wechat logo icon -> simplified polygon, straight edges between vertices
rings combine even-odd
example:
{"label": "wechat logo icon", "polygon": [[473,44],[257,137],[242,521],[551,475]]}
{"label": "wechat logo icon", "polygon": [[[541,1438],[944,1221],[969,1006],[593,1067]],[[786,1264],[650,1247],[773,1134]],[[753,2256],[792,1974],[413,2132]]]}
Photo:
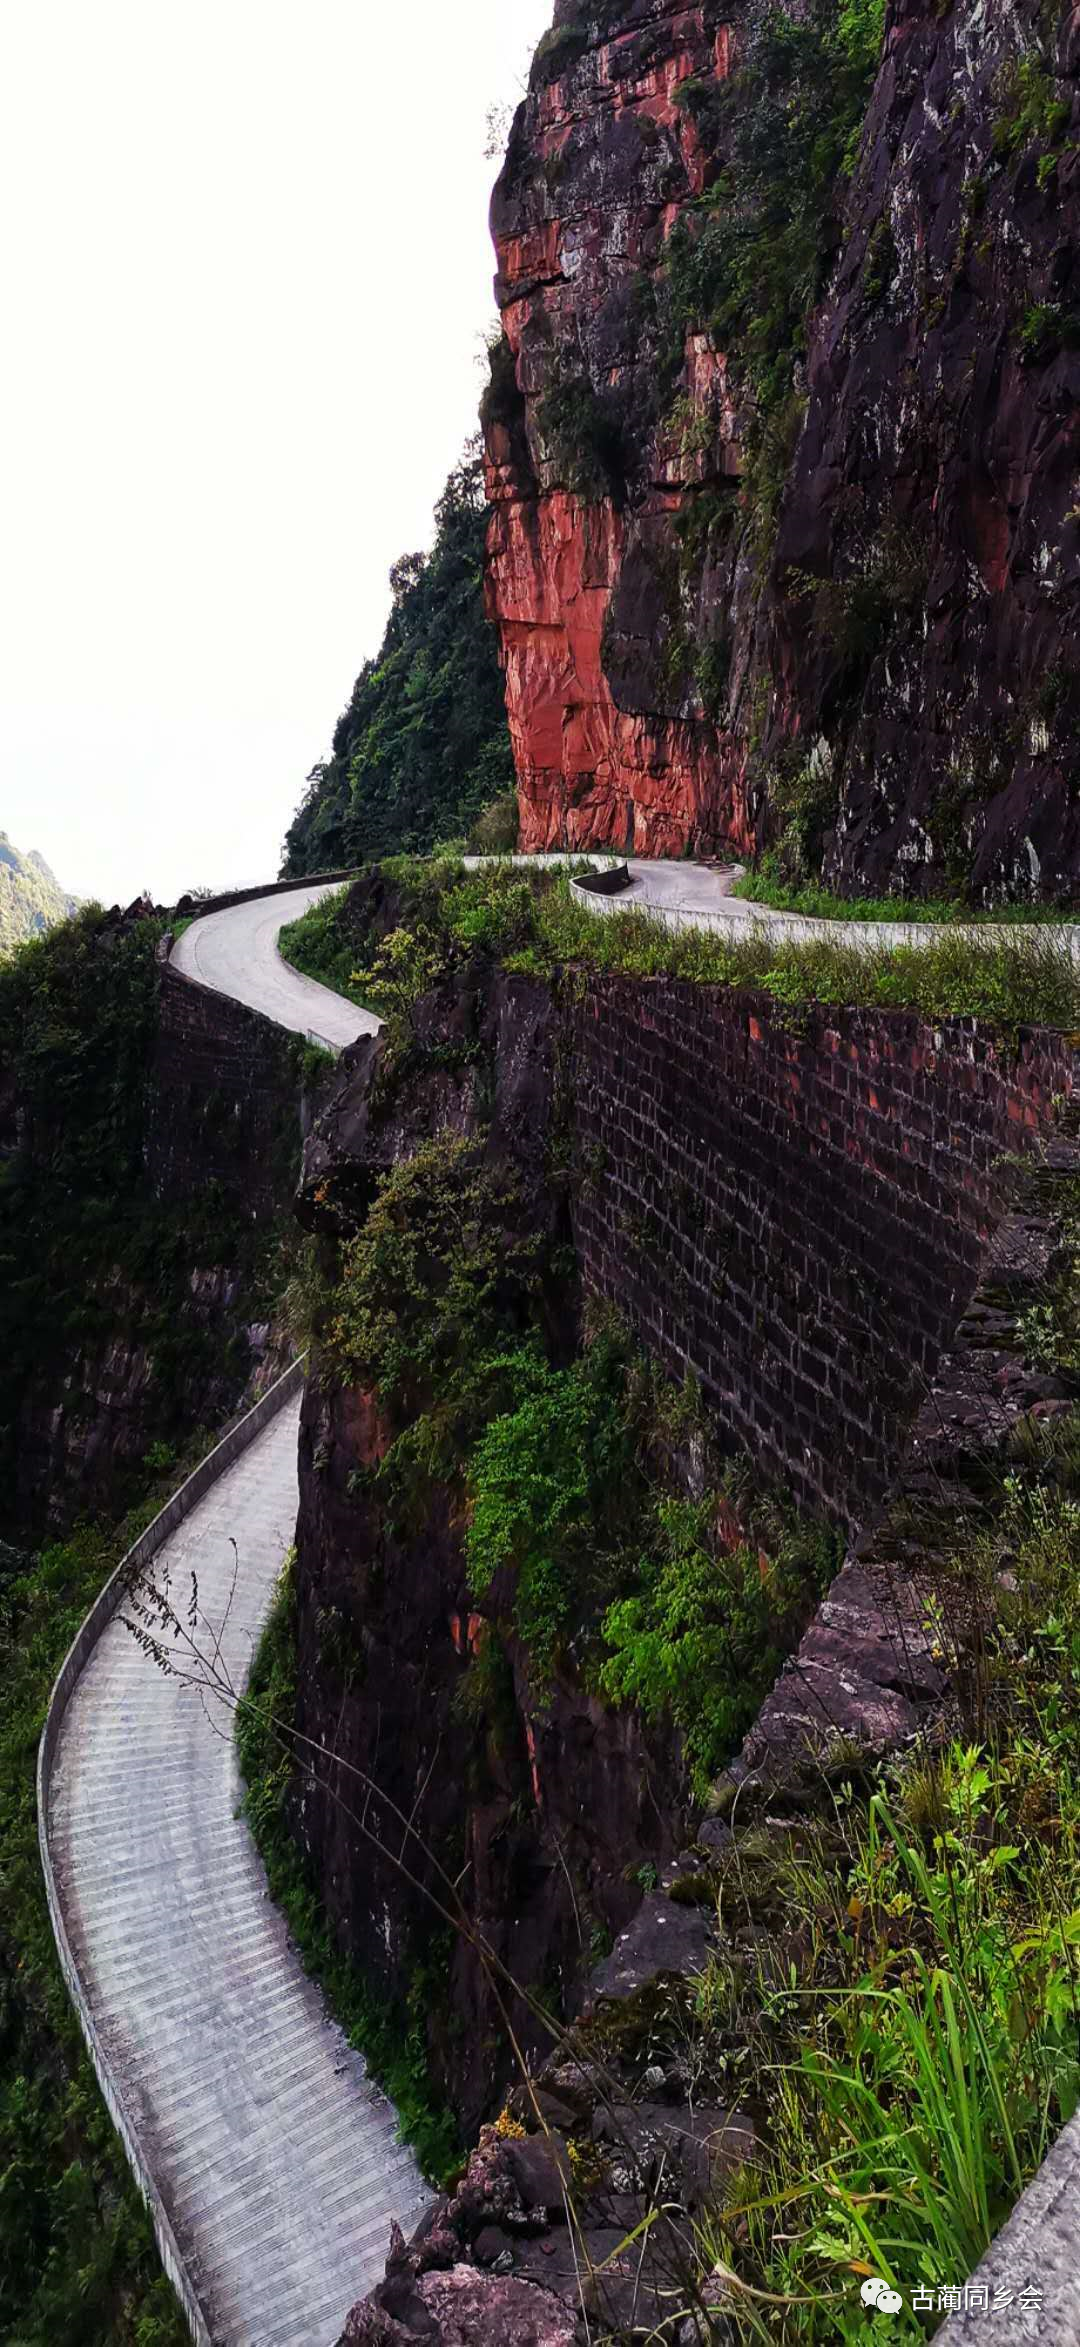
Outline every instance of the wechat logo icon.
{"label": "wechat logo icon", "polygon": [[871,2276],[862,2284],[861,2297],[864,2306],[878,2313],[891,2315],[901,2310],[903,2303],[901,2294],[885,2281]]}

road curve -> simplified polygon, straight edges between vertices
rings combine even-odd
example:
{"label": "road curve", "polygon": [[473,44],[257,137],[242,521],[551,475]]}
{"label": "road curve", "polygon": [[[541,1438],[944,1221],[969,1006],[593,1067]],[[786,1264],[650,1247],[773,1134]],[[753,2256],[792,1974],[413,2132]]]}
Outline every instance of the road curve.
{"label": "road curve", "polygon": [[280,955],[277,944],[278,932],[334,889],[323,884],[253,900],[194,919],[172,948],[172,968],[264,1014],[283,1027],[339,1050],[379,1028],[378,1018],[289,966]]}
{"label": "road curve", "polygon": [[[744,868],[738,865],[701,865],[694,862],[627,859],[630,887],[610,897],[581,889],[580,902],[602,917],[642,909],[674,929],[697,927],[745,934],[753,927],[766,928],[771,938],[799,945],[819,940],[866,949],[908,947],[960,936],[984,946],[1006,941],[1015,947],[1032,938],[1032,926],[1014,922],[967,922],[871,921],[824,918],[776,909],[730,894]],[[1065,940],[1074,957],[1080,959],[1080,923],[1048,924],[1054,935]],[[1036,927],[1033,934],[1046,936],[1047,928]]]}
{"label": "road curve", "polygon": [[[352,2305],[383,2268],[391,2219],[415,2224],[427,2200],[413,2157],[397,2141],[394,2108],[373,2086],[303,1970],[238,1807],[240,1789],[228,1710],[158,1672],[117,1617],[108,1624],[72,1691],[60,1731],[50,1790],[50,1851],[75,1964],[118,2095],[162,2199],[214,2347],[330,2347]],[[184,1611],[192,1571],[209,1628],[223,1627],[222,1657],[234,1684],[242,1684],[297,1517],[297,1401],[258,1435],[158,1553],[153,1578],[169,1573],[176,1609]]]}
{"label": "road curve", "polygon": [[[79,1979],[122,2105],[162,2200],[215,2347],[329,2347],[351,2305],[382,2267],[391,2217],[408,2229],[426,2199],[414,2161],[395,2141],[395,2115],[327,2016],[274,1906],[247,1827],[237,1816],[238,1782],[228,1719],[208,1719],[197,1696],[156,1672],[118,1620],[104,1630],[68,1699],[52,1773],[49,1830],[57,1887]],[[234,1683],[241,1683],[293,1530],[297,1505],[295,1404],[270,1425],[214,1485],[159,1554],[178,1591],[195,1570],[204,1614],[225,1625],[223,1654]],[[286,966],[277,950],[278,931],[328,891],[304,886],[196,918],[174,947],[174,969],[338,1050],[377,1028],[378,1020]],[[926,933],[901,925],[817,924],[730,898],[731,869],[633,861],[626,895],[585,899],[600,913],[642,903],[674,927],[767,921],[774,930],[896,942]],[[234,1539],[239,1569],[230,1609]]]}
{"label": "road curve", "polygon": [[[332,890],[323,884],[258,899],[195,919],[177,942],[172,954],[172,967],[268,1015],[277,1023],[338,1050],[378,1028],[378,1019],[285,964],[276,946],[280,929]],[[864,949],[911,947],[958,934],[985,947],[1003,939],[1020,951],[1033,932],[1022,924],[950,924],[844,921],[779,911],[730,894],[743,868],[737,864],[703,865],[691,861],[632,859],[627,862],[631,886],[615,896],[580,890],[580,903],[600,918],[642,909],[674,930],[695,927],[746,935],[755,927],[766,927],[771,938],[800,944],[819,939]],[[1057,931],[1080,960],[1080,924],[1065,924]],[[570,859],[556,854],[515,858],[522,865],[557,866]],[[484,859],[465,859],[475,869]]]}

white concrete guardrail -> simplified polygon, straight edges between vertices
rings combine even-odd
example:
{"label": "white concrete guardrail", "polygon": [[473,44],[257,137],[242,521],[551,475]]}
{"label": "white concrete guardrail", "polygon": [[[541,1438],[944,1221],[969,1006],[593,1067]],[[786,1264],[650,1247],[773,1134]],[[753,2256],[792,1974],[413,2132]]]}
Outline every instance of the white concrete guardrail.
{"label": "white concrete guardrail", "polygon": [[958,938],[984,946],[1006,941],[1021,950],[1026,941],[1049,935],[1063,939],[1074,958],[1080,958],[1080,923],[1063,919],[1060,923],[980,922],[856,921],[784,911],[730,894],[734,882],[743,876],[743,866],[707,867],[688,862],[631,860],[617,867],[618,880],[603,888],[590,879],[570,879],[576,901],[602,918],[640,910],[673,930],[700,929],[737,935],[763,928],[773,941],[798,944],[822,941],[856,947],[893,949]]}

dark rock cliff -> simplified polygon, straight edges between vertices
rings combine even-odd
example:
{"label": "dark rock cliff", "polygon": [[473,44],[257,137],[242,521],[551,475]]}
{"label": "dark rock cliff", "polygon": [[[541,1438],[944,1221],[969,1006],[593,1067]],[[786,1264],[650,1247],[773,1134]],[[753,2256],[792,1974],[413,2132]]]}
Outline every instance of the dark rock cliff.
{"label": "dark rock cliff", "polygon": [[[885,49],[848,210],[847,242],[811,343],[806,420],[784,505],[769,597],[775,709],[765,749],[822,738],[833,758],[838,816],[827,867],[841,881],[950,882],[968,873],[977,894],[1074,893],[1080,868],[1080,672],[1076,657],[1080,609],[1080,149],[1076,148],[1080,27],[1076,11],[960,5],[940,12],[902,0],[889,13]],[[831,599],[869,581],[879,605],[860,674],[844,685],[815,594],[800,592],[803,577],[831,582]]]}
{"label": "dark rock cliff", "polygon": [[[718,1444],[748,1456],[850,1535],[871,1516],[978,1276],[1004,1207],[1000,1160],[1039,1141],[1074,1082],[1071,1052],[1060,1038],[1031,1033],[1010,1052],[963,1020],[933,1031],[906,1013],[844,1014],[794,1035],[760,1001],[717,988],[584,976],[563,987],[499,972],[481,956],[423,998],[407,1058],[387,1061],[385,1039],[356,1045],[306,1147],[301,1217],[331,1241],[363,1224],[378,1178],[441,1133],[459,1134],[518,1177],[520,1227],[544,1239],[543,1315],[555,1358],[574,1353],[583,1297],[607,1297],[669,1375],[696,1374]],[[375,1474],[397,1432],[370,1391],[329,1377],[309,1379],[302,1423],[297,1573],[300,1732],[343,1763],[334,1781],[305,1788],[297,1813],[303,1844],[338,1938],[389,1991],[409,1985],[438,2082],[470,2129],[511,2075],[503,2015],[475,1945],[432,1927],[430,1852],[467,1892],[469,1919],[510,1973],[573,2009],[599,1945],[628,1924],[648,1877],[679,1853],[693,1815],[679,1735],[604,1703],[567,1668],[539,1689],[526,1643],[508,1632],[508,1589],[469,1594],[462,1483],[415,1481],[423,1509]],[[372,874],[350,899],[359,927],[394,928],[394,892]],[[494,1627],[506,1668],[479,1706],[470,1697]],[[545,2034],[511,1997],[519,2037],[534,2052]],[[688,1489],[702,1470],[689,1456],[679,1466]],[[405,1852],[421,1886],[402,1880]]]}
{"label": "dark rock cliff", "polygon": [[159,1465],[259,1393],[291,1356],[292,1345],[275,1325],[291,1228],[287,1216],[305,1115],[301,1053],[271,1022],[172,974],[155,950],[162,925],[147,906],[123,914],[89,916],[53,934],[39,963],[12,964],[0,1013],[0,1255],[3,1265],[0,1467],[3,1528],[17,1538],[64,1530],[80,1513],[110,1518],[137,1494],[153,1446]]}
{"label": "dark rock cliff", "polygon": [[[528,1649],[499,1622],[500,1681],[477,1706],[465,1693],[490,1625],[506,1611],[503,1590],[480,1603],[467,1587],[460,1489],[436,1482],[419,1520],[372,1479],[390,1437],[375,1398],[351,1386],[342,1390],[309,1378],[302,1417],[297,1565],[299,1731],[340,1756],[334,1782],[305,1790],[298,1816],[304,1846],[337,1935],[387,1993],[407,2001],[426,2038],[431,2073],[468,2135],[514,2073],[506,2023],[530,2051],[547,2050],[549,2034],[465,1938],[452,1939],[433,1916],[434,1861],[464,1888],[471,1925],[507,1972],[559,2006],[572,2006],[597,1953],[628,1920],[640,1900],[639,1869],[661,1866],[678,1846],[688,1811],[683,1768],[667,1734],[650,1735],[633,1712],[613,1712],[566,1667],[539,1693]],[[471,1031],[482,1052],[457,1073],[429,1065],[387,1099],[378,1097],[379,1044],[361,1043],[345,1056],[346,1081],[307,1142],[301,1214],[318,1228],[349,1227],[376,1175],[436,1132],[455,1131],[480,1143],[490,1163],[511,1166],[521,1185],[521,1226],[557,1245],[561,1210],[545,1179],[556,1055],[556,1019],[549,991],[524,980],[496,979],[489,992],[462,986],[430,1002],[422,1025],[433,1039]],[[542,1308],[553,1350],[566,1353],[576,1340],[581,1295],[567,1274],[546,1280]]]}
{"label": "dark rock cliff", "polygon": [[500,630],[526,846],[626,844],[645,854],[763,846],[787,832],[803,863],[849,891],[868,883],[931,893],[969,883],[977,895],[1071,897],[1078,877],[1080,275],[1078,271],[1077,12],[890,0],[879,52],[873,12],[771,12],[707,0],[561,0],[515,123],[492,211],[503,332],[484,409],[491,498],[488,597]]}

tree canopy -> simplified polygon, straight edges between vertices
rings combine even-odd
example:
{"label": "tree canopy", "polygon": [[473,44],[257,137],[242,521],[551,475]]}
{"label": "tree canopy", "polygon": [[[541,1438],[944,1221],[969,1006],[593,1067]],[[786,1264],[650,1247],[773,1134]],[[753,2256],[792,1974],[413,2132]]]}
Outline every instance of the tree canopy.
{"label": "tree canopy", "polygon": [[393,604],[380,654],[365,664],[334,734],[332,757],[315,768],[285,843],[284,875],[343,869],[396,852],[425,852],[442,840],[465,835],[478,814],[514,787],[514,773],[494,631],[483,610],[483,568],[487,515],[479,450],[472,443],[450,476],[436,509],[436,535],[431,554],[405,554],[390,571]]}

